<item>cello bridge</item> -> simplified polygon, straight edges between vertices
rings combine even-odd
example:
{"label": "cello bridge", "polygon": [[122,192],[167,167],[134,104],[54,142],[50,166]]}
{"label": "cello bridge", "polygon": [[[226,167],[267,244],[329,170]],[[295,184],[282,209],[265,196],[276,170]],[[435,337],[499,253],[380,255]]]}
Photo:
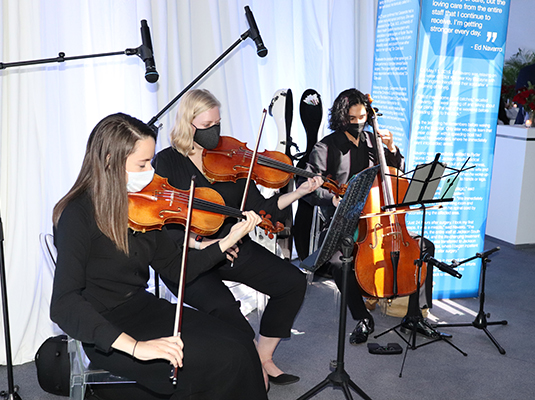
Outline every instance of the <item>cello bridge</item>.
{"label": "cello bridge", "polygon": [[383,235],[383,238],[389,237],[389,236],[393,237],[393,240],[401,240],[401,242],[405,247],[409,247],[409,245],[410,245],[408,241],[404,240],[403,236],[403,232],[399,226],[399,224],[396,224],[396,230],[393,230]]}

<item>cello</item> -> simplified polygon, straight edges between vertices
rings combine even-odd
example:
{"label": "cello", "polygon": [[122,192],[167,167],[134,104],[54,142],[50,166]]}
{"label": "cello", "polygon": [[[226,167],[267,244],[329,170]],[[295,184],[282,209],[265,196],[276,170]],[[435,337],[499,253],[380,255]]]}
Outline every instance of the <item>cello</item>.
{"label": "cello", "polygon": [[[420,258],[420,248],[417,240],[413,239],[407,231],[404,213],[398,213],[392,206],[401,202],[408,188],[408,180],[400,176],[400,171],[387,165],[384,150],[384,145],[378,132],[377,117],[373,109],[369,107],[372,111],[372,120],[380,171],[375,180],[364,207],[359,225],[358,236],[355,245],[355,274],[358,283],[365,295],[378,298],[390,298],[409,295],[417,291],[418,275],[419,269],[415,261]],[[420,281],[420,286],[424,283],[427,271],[426,263],[422,263]],[[366,214],[375,216],[365,218]]]}

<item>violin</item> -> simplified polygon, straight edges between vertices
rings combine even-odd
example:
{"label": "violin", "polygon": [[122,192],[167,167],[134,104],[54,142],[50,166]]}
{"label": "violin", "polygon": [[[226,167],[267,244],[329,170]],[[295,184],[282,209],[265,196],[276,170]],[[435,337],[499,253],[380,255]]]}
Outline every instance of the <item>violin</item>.
{"label": "violin", "polygon": [[[253,151],[247,148],[246,144],[228,136],[221,136],[217,148],[210,150],[204,148],[202,157],[203,163],[203,171],[208,180],[213,181],[234,181],[241,178],[247,178],[253,155]],[[282,152],[268,150],[258,154],[252,168],[252,179],[258,184],[271,189],[278,189],[286,186],[294,175],[310,178],[319,175],[293,166],[290,158]],[[336,195],[343,196],[348,184],[340,185],[334,180],[322,176],[324,181],[323,186]]]}
{"label": "violin", "polygon": [[[129,215],[129,227],[135,231],[143,232],[162,229],[163,225],[169,223],[174,223],[185,225],[187,219],[189,191],[176,189],[168,183],[167,179],[155,174],[152,182],[139,192],[128,193]],[[236,209],[225,206],[224,200],[218,192],[210,188],[196,187],[193,201],[191,221],[191,231],[203,236],[209,236],[215,234],[221,227],[226,217],[232,217],[240,219],[246,218],[242,212]],[[269,236],[284,230],[284,225],[277,221],[275,225],[270,221],[270,215],[260,212],[262,220],[259,226]]]}
{"label": "violin", "polygon": [[[389,298],[408,295],[414,293],[417,289],[418,275],[418,267],[414,262],[421,257],[418,242],[409,235],[406,226],[404,213],[397,213],[394,207],[386,207],[389,212],[383,212],[386,206],[392,206],[401,202],[408,188],[409,180],[400,177],[400,172],[395,168],[387,166],[383,144],[378,129],[375,112],[372,117],[380,168],[380,172],[375,179],[362,212],[363,216],[370,214],[378,214],[374,217],[362,218],[359,222],[358,236],[355,246],[355,273],[358,284],[367,295],[380,298]],[[424,283],[427,271],[426,264],[422,263],[420,286]]]}

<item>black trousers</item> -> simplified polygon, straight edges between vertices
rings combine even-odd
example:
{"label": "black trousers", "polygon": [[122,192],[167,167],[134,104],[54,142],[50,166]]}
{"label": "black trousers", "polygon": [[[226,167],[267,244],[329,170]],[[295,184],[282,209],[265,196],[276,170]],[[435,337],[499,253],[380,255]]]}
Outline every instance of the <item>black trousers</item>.
{"label": "black trousers", "polygon": [[[347,291],[346,295],[347,301],[347,305],[352,315],[353,319],[357,320],[365,318],[371,318],[369,313],[365,306],[361,290],[357,282],[354,270],[351,270],[347,282]],[[339,290],[341,290],[343,273],[342,264],[340,260],[341,255],[341,251],[337,250],[328,262],[328,268],[336,283]],[[425,292],[425,297],[429,308],[431,307],[432,295],[432,284],[433,274],[430,267],[426,276]],[[415,292],[409,296],[408,314],[415,315],[419,312],[418,308],[419,304],[419,293]],[[423,251],[431,256],[434,256],[434,246],[432,242],[424,238]],[[413,236],[417,240],[420,236]]]}
{"label": "black trousers", "polygon": [[[185,307],[181,333],[184,346],[183,368],[178,371],[178,381],[175,388],[170,380],[171,364],[165,360],[140,361],[120,351],[112,351],[106,354],[97,350],[91,345],[83,344],[86,354],[94,365],[108,370],[112,373],[135,380],[138,385],[115,385],[113,399],[159,399],[163,398],[196,400],[267,399],[259,357],[254,344],[246,334],[210,316]],[[143,341],[172,335],[176,309],[175,305],[142,290],[129,301],[103,316],[137,340]]]}
{"label": "black trousers", "polygon": [[[239,247],[238,257],[234,261],[232,265],[228,260],[202,275],[186,285],[184,301],[189,305],[220,319],[247,333],[252,340],[255,334],[247,320],[240,311],[240,304],[222,281],[224,280],[242,283],[270,297],[262,316],[259,334],[268,337],[285,338],[290,337],[291,329],[295,318],[302,304],[306,290],[306,277],[298,268],[277,256],[262,246],[247,238]],[[174,293],[176,291],[176,283],[164,281]]]}

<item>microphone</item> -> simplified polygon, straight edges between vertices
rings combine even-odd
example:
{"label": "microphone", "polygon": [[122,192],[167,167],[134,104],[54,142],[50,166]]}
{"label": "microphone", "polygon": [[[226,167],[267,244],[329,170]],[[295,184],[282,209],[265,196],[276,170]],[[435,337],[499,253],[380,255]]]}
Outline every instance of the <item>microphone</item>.
{"label": "microphone", "polygon": [[447,273],[459,279],[463,276],[459,273],[459,272],[454,269],[452,265],[449,265],[436,259],[432,257],[427,254],[424,254],[423,260],[429,264],[436,267],[442,271]]}
{"label": "microphone", "polygon": [[139,56],[145,63],[146,70],[145,75],[145,79],[150,83],[154,83],[158,80],[159,76],[156,70],[151,39],[150,32],[148,25],[146,20],[141,20],[141,28],[142,46],[139,47],[140,52]]}
{"label": "microphone", "polygon": [[245,12],[249,27],[249,34],[252,40],[256,43],[257,49],[257,53],[259,57],[264,57],[267,55],[268,51],[264,45],[252,12],[249,7],[250,6],[245,6]]}
{"label": "microphone", "polygon": [[496,247],[494,248],[486,251],[482,253],[477,253],[476,256],[480,258],[486,258],[491,254],[495,252],[500,250],[500,247]]}

